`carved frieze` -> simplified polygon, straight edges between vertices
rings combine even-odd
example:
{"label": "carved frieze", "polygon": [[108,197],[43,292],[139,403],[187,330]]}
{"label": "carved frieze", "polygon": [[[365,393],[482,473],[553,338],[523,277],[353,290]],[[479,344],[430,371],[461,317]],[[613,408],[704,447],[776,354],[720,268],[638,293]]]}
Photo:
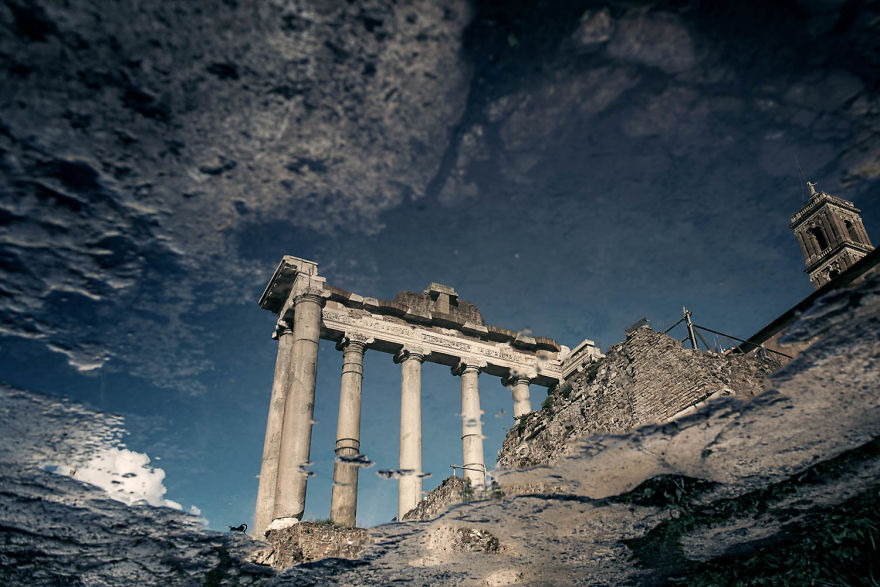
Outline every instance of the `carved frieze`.
{"label": "carved frieze", "polygon": [[[547,359],[544,355],[539,359],[534,352],[524,351],[500,344],[495,344],[475,338],[467,339],[405,324],[395,323],[384,319],[380,316],[358,314],[353,316],[349,310],[324,307],[323,312],[324,327],[332,331],[345,332],[347,337],[355,334],[406,347],[422,347],[428,353],[436,353],[455,356],[466,362],[475,364],[488,363],[507,368],[517,372],[534,373],[539,369],[548,376],[558,379],[561,374],[561,365],[559,359]],[[432,360],[429,354],[426,360]]]}

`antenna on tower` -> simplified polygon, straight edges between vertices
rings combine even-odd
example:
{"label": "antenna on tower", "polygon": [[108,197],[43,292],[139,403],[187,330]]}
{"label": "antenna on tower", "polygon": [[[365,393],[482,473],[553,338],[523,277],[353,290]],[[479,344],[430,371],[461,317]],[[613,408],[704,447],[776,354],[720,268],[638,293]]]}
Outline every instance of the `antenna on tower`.
{"label": "antenna on tower", "polygon": [[797,154],[795,154],[795,158],[797,166],[799,171],[800,179],[800,185],[802,186],[806,185],[807,181],[806,181],[804,172],[801,165]]}

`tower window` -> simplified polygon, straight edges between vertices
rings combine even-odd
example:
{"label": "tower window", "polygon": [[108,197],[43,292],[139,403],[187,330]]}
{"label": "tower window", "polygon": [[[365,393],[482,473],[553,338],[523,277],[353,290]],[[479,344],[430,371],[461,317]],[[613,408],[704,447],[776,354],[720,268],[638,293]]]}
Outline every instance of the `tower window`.
{"label": "tower window", "polygon": [[825,250],[828,246],[828,242],[824,232],[820,227],[815,226],[810,228],[810,232],[813,236],[817,244],[820,251]]}
{"label": "tower window", "polygon": [[855,227],[853,223],[849,220],[845,220],[845,226],[849,235],[850,239],[856,242],[859,242],[859,237]]}

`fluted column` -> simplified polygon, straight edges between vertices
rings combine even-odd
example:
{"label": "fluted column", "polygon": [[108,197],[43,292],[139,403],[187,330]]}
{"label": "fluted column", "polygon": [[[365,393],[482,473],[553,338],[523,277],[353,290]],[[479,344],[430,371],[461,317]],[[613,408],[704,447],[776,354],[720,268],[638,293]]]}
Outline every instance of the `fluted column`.
{"label": "fluted column", "polygon": [[530,380],[527,376],[519,374],[511,374],[505,381],[505,385],[507,385],[511,391],[514,403],[513,410],[514,418],[519,418],[531,412],[529,384]]}
{"label": "fluted column", "polygon": [[294,320],[293,331],[293,357],[290,370],[289,391],[285,407],[272,527],[285,527],[301,520],[304,512],[307,480],[306,466],[309,460],[317,369],[318,349],[323,301],[321,295],[308,291],[293,297]]}
{"label": "fluted column", "polygon": [[401,364],[400,448],[399,467],[403,474],[399,478],[398,501],[398,520],[402,520],[402,516],[418,505],[421,498],[422,485],[421,388],[421,368],[423,360],[428,354],[428,350],[418,347],[405,347],[395,355],[394,362]]}
{"label": "fluted column", "polygon": [[331,522],[350,527],[356,526],[357,489],[359,468],[357,464],[346,459],[360,455],[360,443],[359,439],[361,410],[361,399],[363,372],[363,360],[366,347],[373,339],[362,335],[346,333],[345,337],[337,344],[337,349],[343,350],[343,360],[335,453],[336,453],[331,501]]}
{"label": "fluted column", "polygon": [[281,322],[276,332],[278,348],[263,450],[256,507],[254,518],[253,536],[263,538],[268,524],[272,521],[274,506],[281,440],[281,435],[293,347],[294,338],[288,325]]}
{"label": "fluted column", "polygon": [[452,370],[453,374],[461,376],[461,400],[463,472],[463,477],[470,482],[471,487],[484,486],[486,477],[484,458],[481,413],[479,399],[478,378],[481,367],[485,367],[486,363],[473,363],[462,361]]}

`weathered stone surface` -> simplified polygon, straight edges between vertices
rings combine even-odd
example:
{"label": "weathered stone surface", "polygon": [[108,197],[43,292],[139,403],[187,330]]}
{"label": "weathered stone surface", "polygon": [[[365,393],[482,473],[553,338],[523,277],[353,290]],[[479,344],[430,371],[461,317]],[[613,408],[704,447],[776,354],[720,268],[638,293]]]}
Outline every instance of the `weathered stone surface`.
{"label": "weathered stone surface", "polygon": [[270,565],[276,569],[285,569],[298,564],[329,558],[340,558],[353,559],[358,557],[363,549],[371,541],[366,529],[342,527],[329,523],[302,522],[289,527],[277,530],[268,530],[266,541],[271,545],[254,558],[256,563]]}
{"label": "weathered stone surface", "polygon": [[681,342],[645,326],[628,334],[623,342],[610,348],[605,357],[593,363],[548,395],[541,410],[530,413],[508,432],[498,457],[500,467],[523,467],[552,463],[570,452],[572,439],[599,433],[625,433],[641,425],[665,421],[712,396],[733,395],[746,399],[753,397],[766,388],[768,375],[782,366],[778,360],[738,354],[720,355],[684,348]]}
{"label": "weathered stone surface", "polygon": [[466,480],[457,476],[450,476],[426,496],[418,505],[403,516],[402,521],[419,520],[427,520],[435,518],[450,506],[465,501],[470,491],[470,487]]}
{"label": "weathered stone surface", "polygon": [[426,548],[433,551],[442,551],[446,553],[474,552],[495,553],[499,552],[502,548],[498,538],[487,530],[463,526],[442,526],[433,529],[426,534],[425,543]]}

